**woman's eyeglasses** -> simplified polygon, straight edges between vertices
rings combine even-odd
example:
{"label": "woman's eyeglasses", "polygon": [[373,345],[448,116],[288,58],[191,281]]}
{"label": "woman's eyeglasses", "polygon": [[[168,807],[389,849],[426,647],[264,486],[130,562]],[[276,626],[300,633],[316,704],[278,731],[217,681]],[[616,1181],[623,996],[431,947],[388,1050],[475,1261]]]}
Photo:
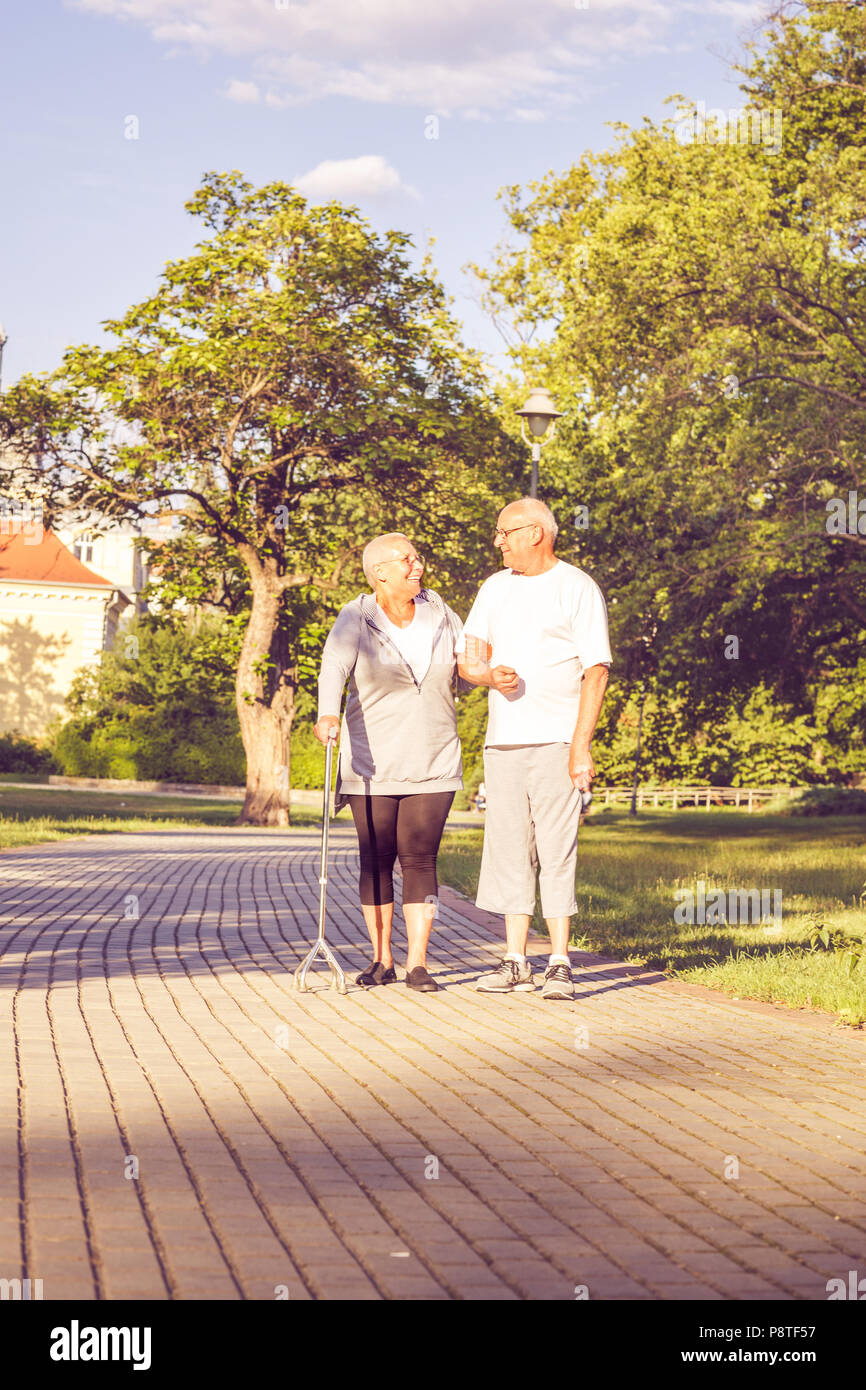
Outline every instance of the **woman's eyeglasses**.
{"label": "woman's eyeglasses", "polygon": [[391,560],[379,562],[384,564],[396,562],[402,563],[407,569],[411,569],[416,563],[420,564],[423,569],[425,566],[425,560],[423,556],[406,554],[406,555],[394,557]]}

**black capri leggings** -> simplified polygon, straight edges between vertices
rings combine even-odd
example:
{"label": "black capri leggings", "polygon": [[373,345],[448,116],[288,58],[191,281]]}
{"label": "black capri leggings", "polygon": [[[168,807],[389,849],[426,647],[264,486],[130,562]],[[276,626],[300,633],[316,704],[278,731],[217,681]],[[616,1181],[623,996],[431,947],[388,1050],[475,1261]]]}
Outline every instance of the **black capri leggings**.
{"label": "black capri leggings", "polygon": [[447,815],[454,797],[453,791],[398,795],[352,795],[348,797],[358,836],[360,852],[360,901],[364,906],[393,903],[393,867],[398,857],[403,873],[403,902],[422,903],[437,893],[436,858]]}

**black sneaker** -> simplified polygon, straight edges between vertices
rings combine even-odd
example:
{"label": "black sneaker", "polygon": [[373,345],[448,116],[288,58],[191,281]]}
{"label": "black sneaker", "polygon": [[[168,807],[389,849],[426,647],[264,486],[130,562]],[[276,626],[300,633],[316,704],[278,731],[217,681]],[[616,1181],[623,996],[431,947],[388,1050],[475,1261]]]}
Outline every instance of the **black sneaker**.
{"label": "black sneaker", "polygon": [[365,988],[369,988],[393,982],[397,979],[396,972],[393,966],[386,969],[382,962],[377,961],[356,977],[356,983]]}
{"label": "black sneaker", "polygon": [[438,991],[440,987],[430,975],[425,966],[417,966],[406,974],[406,984],[411,989],[430,992]]}

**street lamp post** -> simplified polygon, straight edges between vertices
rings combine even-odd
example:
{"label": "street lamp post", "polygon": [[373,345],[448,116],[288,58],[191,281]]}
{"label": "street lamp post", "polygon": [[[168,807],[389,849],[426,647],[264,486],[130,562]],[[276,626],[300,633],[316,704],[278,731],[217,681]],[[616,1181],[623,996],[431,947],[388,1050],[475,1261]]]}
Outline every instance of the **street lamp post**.
{"label": "street lamp post", "polygon": [[8,339],[3,329],[2,323],[0,325],[0,391],[2,391],[2,370],[3,350]]}
{"label": "street lamp post", "polygon": [[[555,409],[550,391],[543,388],[533,388],[522,408],[517,413],[521,418],[521,435],[525,443],[532,447],[532,467],[530,497],[537,497],[540,455],[543,444],[551,442],[555,434],[556,421],[563,414]],[[529,436],[526,431],[527,424],[529,428]]]}

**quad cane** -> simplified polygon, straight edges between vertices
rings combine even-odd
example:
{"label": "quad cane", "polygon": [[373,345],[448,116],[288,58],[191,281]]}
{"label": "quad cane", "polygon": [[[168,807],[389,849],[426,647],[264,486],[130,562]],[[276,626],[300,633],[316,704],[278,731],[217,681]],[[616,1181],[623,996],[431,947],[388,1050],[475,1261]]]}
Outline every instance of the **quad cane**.
{"label": "quad cane", "polygon": [[320,891],[317,941],[294,972],[294,987],[299,990],[308,990],[310,987],[306,980],[307,969],[318,955],[323,956],[331,969],[332,985],[340,994],[345,994],[347,989],[344,973],[333,952],[327,944],[324,937],[326,904],[328,835],[329,829],[332,761],[334,745],[337,735],[337,728],[331,728],[327,743],[323,806],[321,854],[319,882]]}

